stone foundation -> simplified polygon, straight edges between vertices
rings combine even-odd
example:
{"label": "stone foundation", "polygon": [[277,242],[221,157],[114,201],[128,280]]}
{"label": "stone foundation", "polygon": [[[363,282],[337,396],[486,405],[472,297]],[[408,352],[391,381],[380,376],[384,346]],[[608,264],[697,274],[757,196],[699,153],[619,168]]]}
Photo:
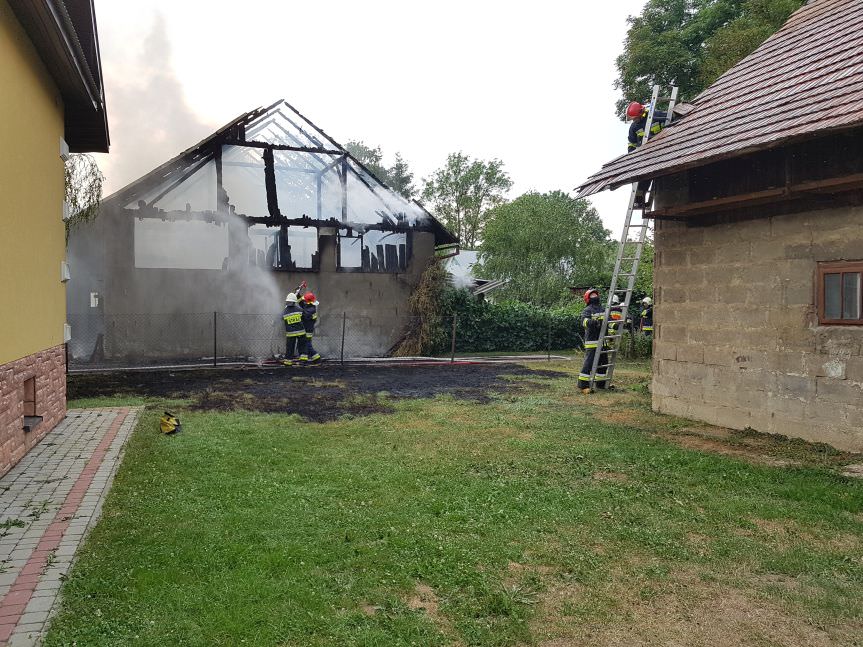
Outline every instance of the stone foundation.
{"label": "stone foundation", "polygon": [[[66,379],[64,346],[60,345],[0,366],[0,475],[4,474],[66,416]],[[34,412],[25,410],[25,401],[35,400],[35,414],[42,417],[42,421],[28,432],[24,432],[24,417]],[[35,378],[35,389],[29,390],[26,384],[30,378]]]}
{"label": "stone foundation", "polygon": [[751,429],[827,443],[845,450],[863,451],[863,326],[820,326],[816,309],[817,262],[863,259],[863,207],[854,207],[699,226],[667,221],[657,222],[655,241],[655,327],[652,396],[654,410],[736,429]]}

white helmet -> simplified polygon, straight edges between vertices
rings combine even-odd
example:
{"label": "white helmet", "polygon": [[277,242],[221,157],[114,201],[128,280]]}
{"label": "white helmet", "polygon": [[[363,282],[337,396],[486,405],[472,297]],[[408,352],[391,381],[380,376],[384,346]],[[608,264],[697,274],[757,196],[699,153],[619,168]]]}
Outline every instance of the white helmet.
{"label": "white helmet", "polygon": [[288,293],[286,297],[286,303],[297,303],[298,300],[296,294],[292,292],[293,293]]}
{"label": "white helmet", "polygon": [[646,297],[642,299],[642,304],[645,305],[650,305],[652,304],[652,300],[650,297]]}
{"label": "white helmet", "polygon": [[615,295],[612,296],[612,305],[618,305],[620,304],[620,300],[619,296],[615,294]]}

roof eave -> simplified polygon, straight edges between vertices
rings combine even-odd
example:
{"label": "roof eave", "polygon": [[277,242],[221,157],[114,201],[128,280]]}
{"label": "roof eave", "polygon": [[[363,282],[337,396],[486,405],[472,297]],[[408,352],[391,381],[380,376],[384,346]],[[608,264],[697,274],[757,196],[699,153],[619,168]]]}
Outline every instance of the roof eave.
{"label": "roof eave", "polygon": [[[9,0],[9,4],[36,49],[62,96],[66,115],[66,140],[73,152],[108,152],[109,138],[104,98],[101,87],[96,82],[86,62],[86,58],[75,35],[74,28],[64,5],[53,0]],[[94,32],[93,36],[98,46],[98,38]],[[101,70],[97,70],[97,74],[101,80]]]}

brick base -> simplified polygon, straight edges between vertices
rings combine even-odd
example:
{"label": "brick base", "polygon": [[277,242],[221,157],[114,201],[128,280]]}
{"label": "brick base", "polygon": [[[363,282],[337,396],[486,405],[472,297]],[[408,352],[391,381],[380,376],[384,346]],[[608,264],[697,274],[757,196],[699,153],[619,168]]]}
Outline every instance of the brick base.
{"label": "brick base", "polygon": [[[0,366],[0,475],[4,474],[66,416],[66,394],[65,347],[60,345]],[[43,417],[42,422],[30,432],[24,433],[24,381],[35,377],[36,414]]]}

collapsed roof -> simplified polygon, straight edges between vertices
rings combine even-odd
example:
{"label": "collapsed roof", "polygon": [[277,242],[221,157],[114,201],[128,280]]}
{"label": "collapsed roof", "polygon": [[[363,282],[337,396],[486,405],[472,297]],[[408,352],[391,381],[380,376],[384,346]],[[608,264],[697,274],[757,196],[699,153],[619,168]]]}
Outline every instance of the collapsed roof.
{"label": "collapsed roof", "polygon": [[714,162],[780,146],[790,141],[858,127],[863,123],[863,11],[861,0],[811,0],[790,17],[784,26],[747,57],[731,68],[692,102],[693,107],[684,118],[656,136],[636,151],[613,160],[579,187],[579,198],[641,180],[672,174]]}
{"label": "collapsed roof", "polygon": [[459,241],[418,202],[406,199],[387,186],[344,148],[285,101],[279,101],[270,106],[244,113],[204,140],[103,200],[105,206],[151,213],[180,212],[206,214],[206,219],[219,220],[219,214],[233,213],[245,219],[249,224],[319,226],[331,226],[360,231],[375,229],[390,231],[420,230],[434,232],[437,245],[454,245]]}

